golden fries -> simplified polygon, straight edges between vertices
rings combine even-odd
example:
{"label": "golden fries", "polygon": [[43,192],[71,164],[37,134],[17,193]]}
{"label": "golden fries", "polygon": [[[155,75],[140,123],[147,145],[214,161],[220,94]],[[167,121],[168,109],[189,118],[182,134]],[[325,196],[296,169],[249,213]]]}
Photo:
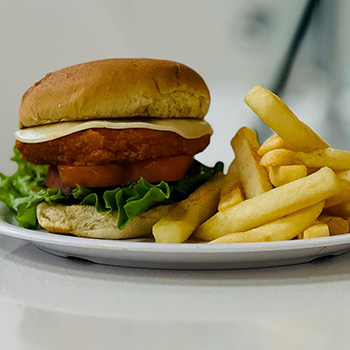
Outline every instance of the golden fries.
{"label": "golden fries", "polygon": [[303,177],[307,176],[307,170],[306,166],[302,165],[284,165],[286,166],[274,167],[268,167],[268,174],[270,181],[273,185],[274,187],[278,187]]}
{"label": "golden fries", "polygon": [[272,186],[268,178],[267,173],[265,168],[259,165],[260,157],[257,152],[259,145],[255,131],[246,127],[242,127],[236,134],[231,143],[233,149],[235,153],[235,159],[238,171],[244,190],[246,198],[250,198],[265,192],[271,190]]}
{"label": "golden fries", "polygon": [[267,167],[272,166],[293,165],[305,165],[301,159],[298,156],[296,152],[286,149],[276,149],[268,152],[264,154],[262,158],[261,157],[260,165]]}
{"label": "golden fries", "polygon": [[306,208],[279,219],[244,232],[239,232],[226,235],[210,242],[211,243],[232,243],[255,242],[277,241],[284,240],[288,240],[292,239],[311,225],[317,218],[320,214],[323,208],[324,202],[320,202],[311,207]]}
{"label": "golden fries", "polygon": [[350,182],[350,169],[347,170],[336,172],[338,177],[342,180],[346,180]]}
{"label": "golden fries", "polygon": [[224,176],[222,173],[217,173],[211,181],[209,181],[199,188],[186,199],[178,203],[167,215],[162,218],[153,226],[152,232],[157,243],[181,243],[188,239],[197,226],[216,212],[217,208],[222,184]]}
{"label": "golden fries", "polygon": [[272,150],[277,149],[284,149],[295,150],[295,149],[278,135],[273,135],[268,139],[260,146],[258,150],[258,154],[262,156],[266,153]]}
{"label": "golden fries", "polygon": [[332,216],[330,216],[326,214],[322,214],[319,218],[320,221],[327,224],[329,229],[330,235],[337,235],[347,233],[349,232],[349,225],[348,221],[340,217]]}
{"label": "golden fries", "polygon": [[326,213],[335,216],[337,216],[345,218],[350,218],[350,201],[349,201],[344,202],[344,203],[327,208],[326,209]]}
{"label": "golden fries", "polygon": [[340,192],[336,195],[326,200],[325,208],[328,208],[333,207],[346,202],[349,201],[350,195],[350,182],[346,180],[340,180],[341,188]]}
{"label": "golden fries", "polygon": [[294,149],[308,151],[325,148],[329,145],[323,140],[306,125],[297,118],[294,114],[284,103],[280,98],[262,86],[256,86],[247,94],[244,100],[249,107],[260,117],[263,122],[273,130],[286,142],[291,145]]}
{"label": "golden fries", "polygon": [[278,219],[331,197],[340,191],[340,181],[334,172],[328,168],[322,168],[317,172],[304,178],[299,179],[287,184],[246,200],[227,210],[216,214],[197,228],[195,233],[198,238],[208,241],[213,240],[230,233],[244,231]]}
{"label": "golden fries", "polygon": [[220,198],[218,208],[219,211],[223,211],[243,201],[245,197],[241,182],[239,176],[236,162],[234,160],[230,166],[227,173],[224,178],[222,186]]}
{"label": "golden fries", "polygon": [[257,86],[246,95],[245,101],[276,134],[259,146],[256,132],[247,127],[241,127],[232,139],[231,143],[235,156],[223,180],[218,178],[206,184],[186,200],[176,205],[172,212],[154,226],[153,233],[157,242],[208,242],[212,244],[227,243],[263,242],[296,239],[308,239],[349,233],[350,213],[350,152],[332,148],[319,136],[295,116],[282,100],[265,88]]}
{"label": "golden fries", "polygon": [[300,234],[298,238],[301,239],[307,239],[325,237],[330,236],[328,225],[324,223],[317,223],[305,229],[302,234]]}
{"label": "golden fries", "polygon": [[329,147],[324,149],[319,150],[310,152],[295,152],[290,150],[284,149],[280,149],[272,150],[264,154],[261,160],[260,164],[264,166],[273,166],[303,164],[310,168],[314,168],[329,167],[336,171],[342,170],[350,168],[350,152],[341,150],[334,149]]}

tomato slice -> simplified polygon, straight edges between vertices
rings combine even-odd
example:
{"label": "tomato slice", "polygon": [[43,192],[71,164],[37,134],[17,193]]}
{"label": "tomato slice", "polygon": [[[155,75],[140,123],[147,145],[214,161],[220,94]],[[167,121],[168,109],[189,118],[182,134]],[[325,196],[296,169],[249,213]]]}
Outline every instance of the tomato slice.
{"label": "tomato slice", "polygon": [[63,186],[75,187],[76,184],[86,187],[102,187],[117,186],[130,181],[137,181],[142,177],[150,182],[171,181],[177,181],[183,179],[193,162],[193,156],[174,156],[176,157],[161,158],[130,163],[116,163],[105,165],[79,166],[58,165],[58,171],[61,182]]}
{"label": "tomato slice", "polygon": [[54,188],[52,189],[60,188],[63,193],[67,194],[71,193],[74,187],[64,186],[62,183],[56,166],[51,165],[46,176],[46,186],[49,188]]}
{"label": "tomato slice", "polygon": [[125,183],[126,174],[125,167],[121,164],[112,164],[110,165],[80,166],[76,166],[62,165],[58,166],[58,170],[61,181],[64,186],[75,187],[76,184],[86,187],[104,187]]}
{"label": "tomato slice", "polygon": [[175,157],[160,158],[153,160],[134,162],[136,163],[130,163],[128,170],[129,171],[128,175],[131,180],[127,181],[137,181],[141,177],[145,178],[148,182],[157,182],[164,181],[168,182],[173,181],[177,181],[183,179],[191,166],[193,162],[193,156],[173,156]]}

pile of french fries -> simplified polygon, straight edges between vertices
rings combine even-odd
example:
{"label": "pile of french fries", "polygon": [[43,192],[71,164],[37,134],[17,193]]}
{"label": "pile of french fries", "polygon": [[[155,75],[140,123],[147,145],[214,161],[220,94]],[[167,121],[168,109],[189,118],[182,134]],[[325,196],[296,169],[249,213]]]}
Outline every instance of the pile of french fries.
{"label": "pile of french fries", "polygon": [[275,134],[260,145],[255,131],[247,127],[242,127],[233,138],[231,142],[235,155],[226,175],[218,174],[192,194],[189,198],[177,204],[169,214],[154,225],[153,232],[156,242],[165,243],[199,242],[222,243],[262,242],[323,237],[349,233],[350,211],[350,152],[331,148],[327,143],[310,128],[298,119],[280,98],[262,86],[255,86],[244,99],[247,104]]}

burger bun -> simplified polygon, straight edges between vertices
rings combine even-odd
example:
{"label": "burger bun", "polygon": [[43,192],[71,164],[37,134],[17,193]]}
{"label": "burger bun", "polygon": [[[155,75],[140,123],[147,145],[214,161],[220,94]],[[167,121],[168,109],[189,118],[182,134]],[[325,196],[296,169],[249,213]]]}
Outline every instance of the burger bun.
{"label": "burger bun", "polygon": [[174,205],[161,205],[150,209],[145,212],[140,214],[132,219],[122,230],[117,227],[118,211],[113,211],[107,215],[102,215],[98,213],[94,206],[88,205],[73,205],[69,206],[61,204],[49,204],[42,202],[37,207],[37,216],[40,226],[49,231],[54,233],[67,234],[71,234],[82,237],[105,239],[127,239],[151,236],[152,230],[152,226],[162,217],[168,214]]}
{"label": "burger bun", "polygon": [[23,97],[19,113],[19,126],[23,128],[62,122],[74,121],[139,117],[172,118],[193,118],[202,119],[208,111],[210,100],[209,90],[200,75],[190,68],[184,65],[173,61],[150,59],[106,59],[79,64],[50,73],[27,90]]}

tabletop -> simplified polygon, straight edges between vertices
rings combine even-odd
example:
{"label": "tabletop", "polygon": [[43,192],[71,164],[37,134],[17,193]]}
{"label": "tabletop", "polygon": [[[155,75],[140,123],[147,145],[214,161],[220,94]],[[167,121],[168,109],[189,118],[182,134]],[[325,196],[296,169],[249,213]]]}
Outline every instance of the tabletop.
{"label": "tabletop", "polygon": [[42,251],[32,244],[15,238],[0,236],[0,348],[16,350],[29,349],[125,349],[223,349],[235,347],[241,349],[292,349],[296,348],[319,349],[347,349],[350,342],[348,314],[350,310],[350,252],[339,256],[319,259],[309,263],[291,266],[255,269],[235,270],[191,271],[142,269],[100,265],[79,259],[58,257]]}

